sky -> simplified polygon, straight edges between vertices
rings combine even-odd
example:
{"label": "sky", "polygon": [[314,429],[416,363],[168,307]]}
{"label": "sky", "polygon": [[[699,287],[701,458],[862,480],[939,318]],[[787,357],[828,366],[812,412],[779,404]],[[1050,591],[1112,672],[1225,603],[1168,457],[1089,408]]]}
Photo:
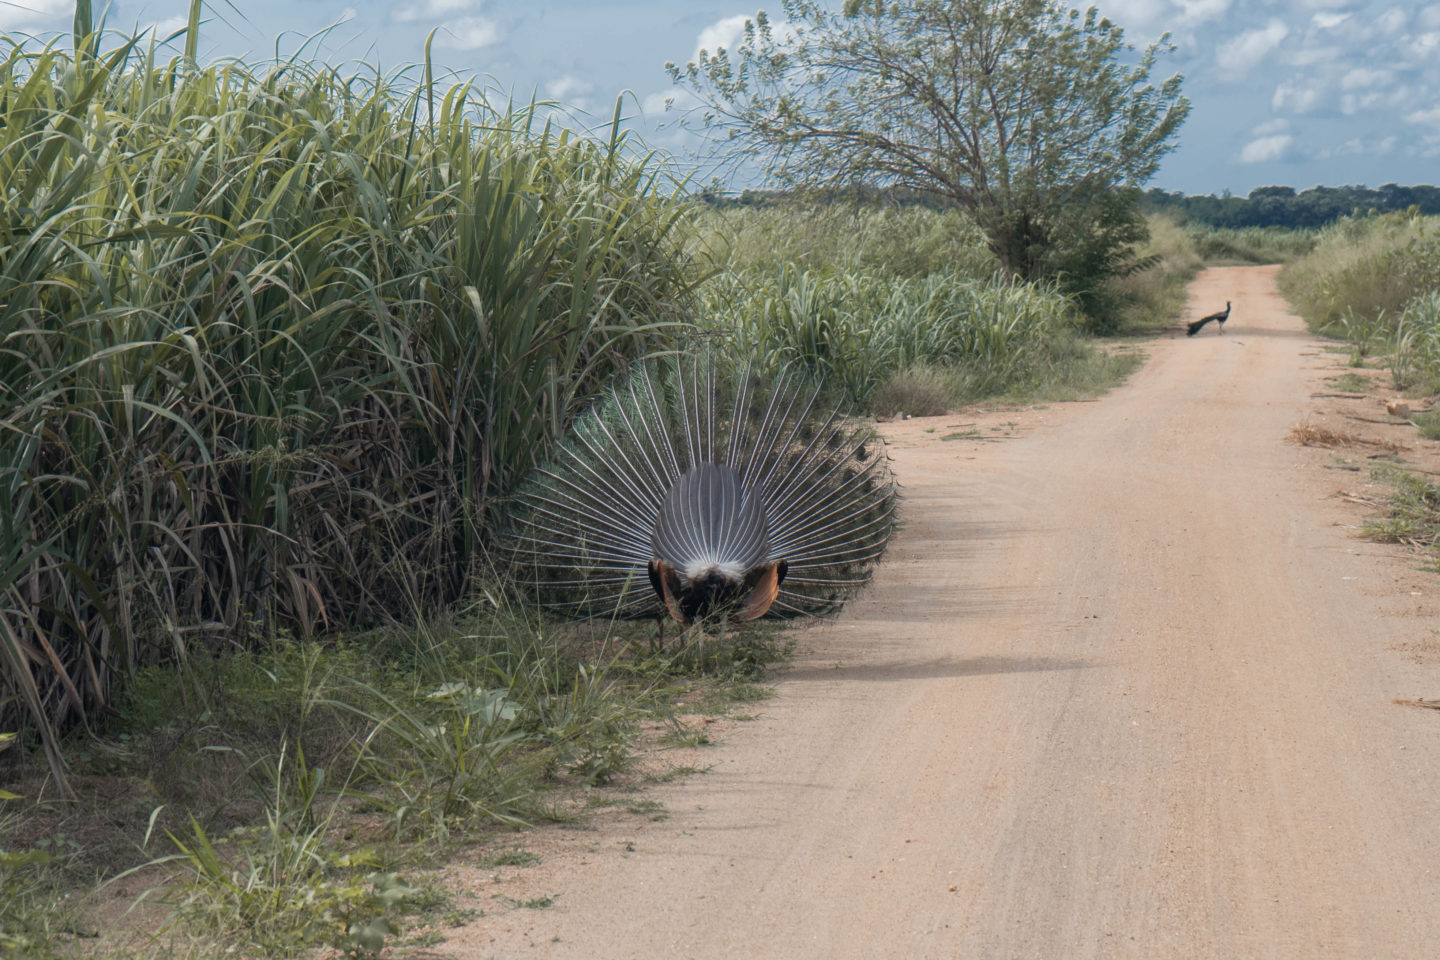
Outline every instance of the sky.
{"label": "sky", "polygon": [[[1168,31],[1176,51],[1162,58],[1154,77],[1182,73],[1192,112],[1150,186],[1187,193],[1246,194],[1256,186],[1440,183],[1440,4],[1394,0],[1096,0],[1101,12],[1125,28],[1127,39],[1141,47]],[[201,57],[236,56],[252,61],[296,50],[306,38],[333,26],[306,51],[330,63],[377,62],[387,70],[422,60],[425,38],[434,29],[434,62],[463,76],[474,76],[527,101],[532,94],[564,105],[578,123],[608,121],[619,96],[631,125],[651,147],[682,156],[694,147],[693,137],[663,105],[672,92],[663,64],[691,60],[699,49],[734,43],[747,16],[767,7],[777,20],[780,4],[687,3],[669,0],[215,0],[202,31]],[[0,32],[41,37],[69,28],[72,0],[0,0]],[[155,29],[165,36],[184,25],[185,0],[110,0],[107,27],[120,30]]]}

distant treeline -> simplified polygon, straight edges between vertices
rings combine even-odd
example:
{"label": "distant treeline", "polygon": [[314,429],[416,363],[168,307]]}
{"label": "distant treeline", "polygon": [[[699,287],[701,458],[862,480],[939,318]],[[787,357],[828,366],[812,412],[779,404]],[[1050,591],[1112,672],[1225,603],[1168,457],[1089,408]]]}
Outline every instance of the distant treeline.
{"label": "distant treeline", "polygon": [[713,181],[709,185],[697,191],[694,197],[711,206],[724,209],[739,207],[770,207],[812,203],[817,204],[841,203],[872,207],[909,208],[920,207],[933,210],[950,210],[959,208],[956,201],[929,192],[903,187],[876,187],[865,184],[795,189],[745,189],[737,194],[728,193],[719,181]]}
{"label": "distant treeline", "polygon": [[1389,183],[1376,189],[1363,186],[1315,187],[1298,192],[1290,186],[1263,186],[1252,190],[1247,197],[1224,195],[1190,195],[1154,188],[1142,194],[1142,208],[1145,212],[1178,214],[1182,221],[1224,228],[1268,227],[1309,228],[1319,227],[1346,216],[1403,211],[1415,206],[1422,214],[1440,214],[1440,187],[1427,185],[1405,186]]}
{"label": "distant treeline", "polygon": [[[1243,197],[1229,195],[1187,195],[1156,188],[1137,194],[1142,213],[1169,213],[1181,221],[1223,228],[1269,227],[1316,228],[1346,216],[1403,211],[1415,206],[1421,214],[1440,214],[1440,187],[1425,185],[1405,186],[1389,183],[1377,188],[1349,185],[1337,187],[1318,186],[1298,192],[1291,186],[1262,186]],[[794,202],[799,199],[821,202],[857,202],[863,205],[952,209],[955,203],[918,190],[857,186],[805,193],[748,189],[737,195],[727,195],[715,184],[698,192],[701,200],[718,207],[765,207]]]}

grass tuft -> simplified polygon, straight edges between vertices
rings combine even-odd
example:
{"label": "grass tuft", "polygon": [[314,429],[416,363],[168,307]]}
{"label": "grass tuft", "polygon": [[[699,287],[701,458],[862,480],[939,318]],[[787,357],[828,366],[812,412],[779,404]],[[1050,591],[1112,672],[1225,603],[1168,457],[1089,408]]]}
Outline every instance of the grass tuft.
{"label": "grass tuft", "polygon": [[1373,478],[1390,486],[1391,491],[1386,501],[1387,513],[1366,522],[1364,529],[1368,538],[1381,542],[1406,544],[1425,550],[1432,555],[1432,567],[1440,570],[1440,556],[1436,555],[1440,547],[1440,485],[1427,478],[1412,472],[1394,468],[1385,468],[1374,471]]}
{"label": "grass tuft", "polygon": [[1313,446],[1329,448],[1352,445],[1361,442],[1359,436],[1351,432],[1335,429],[1315,423],[1307,419],[1293,427],[1287,437],[1287,441],[1305,446]]}

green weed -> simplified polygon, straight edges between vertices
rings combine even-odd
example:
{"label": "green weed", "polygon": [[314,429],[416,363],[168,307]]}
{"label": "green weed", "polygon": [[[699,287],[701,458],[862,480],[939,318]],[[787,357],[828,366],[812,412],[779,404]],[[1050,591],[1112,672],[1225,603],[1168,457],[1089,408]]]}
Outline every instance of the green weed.
{"label": "green weed", "polygon": [[238,829],[216,842],[193,820],[190,836],[170,838],[179,852],[168,861],[182,872],[167,894],[176,901],[176,924],[183,924],[186,935],[203,934],[219,941],[236,939],[267,956],[292,956],[310,946],[329,946],[349,956],[378,956],[388,937],[397,933],[415,891],[396,874],[377,872],[372,858],[363,852],[335,853],[324,825],[296,833],[286,828],[277,813],[265,829]]}
{"label": "green weed", "polygon": [[1339,391],[1355,393],[1367,393],[1374,388],[1374,381],[1363,375],[1353,372],[1347,372],[1333,380],[1334,387]]}
{"label": "green weed", "polygon": [[540,863],[541,859],[538,855],[517,847],[513,849],[490,855],[480,858],[475,864],[482,869],[495,868],[505,866],[532,866]]}
{"label": "green weed", "polygon": [[[0,955],[48,960],[62,956],[61,944],[72,939],[79,922],[72,904],[66,902],[66,884],[61,880],[55,856],[40,847],[14,851],[0,846]],[[0,820],[0,829],[14,825],[9,816]]]}
{"label": "green weed", "polygon": [[709,772],[712,768],[711,766],[698,766],[687,764],[679,764],[671,766],[661,773],[647,776],[645,781],[653,783],[668,783],[680,779]]}
{"label": "green weed", "polygon": [[1418,474],[1393,468],[1375,470],[1373,476],[1391,486],[1391,492],[1387,499],[1387,513],[1366,522],[1364,529],[1367,536],[1379,542],[1402,543],[1424,549],[1434,555],[1440,543],[1440,485]]}

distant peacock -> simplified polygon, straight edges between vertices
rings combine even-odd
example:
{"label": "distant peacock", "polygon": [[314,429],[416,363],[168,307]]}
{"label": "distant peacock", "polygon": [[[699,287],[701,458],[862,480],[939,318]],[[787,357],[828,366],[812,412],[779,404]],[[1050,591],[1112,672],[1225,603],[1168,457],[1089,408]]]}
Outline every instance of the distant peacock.
{"label": "distant peacock", "polygon": [[512,497],[504,542],[520,583],[546,605],[571,616],[669,616],[685,625],[721,614],[734,621],[831,612],[868,580],[895,527],[896,489],[882,444],[867,427],[821,401],[819,389],[794,373],[782,372],[767,391],[749,374],[717,379],[713,363],[691,356],[641,362],[615,382],[575,424],[550,461],[533,472]]}

